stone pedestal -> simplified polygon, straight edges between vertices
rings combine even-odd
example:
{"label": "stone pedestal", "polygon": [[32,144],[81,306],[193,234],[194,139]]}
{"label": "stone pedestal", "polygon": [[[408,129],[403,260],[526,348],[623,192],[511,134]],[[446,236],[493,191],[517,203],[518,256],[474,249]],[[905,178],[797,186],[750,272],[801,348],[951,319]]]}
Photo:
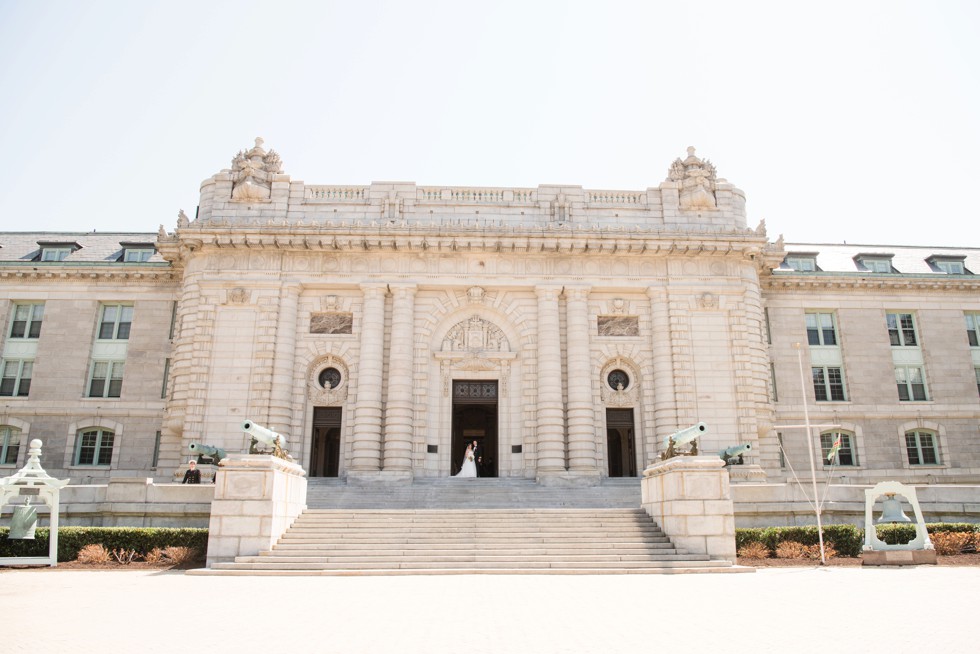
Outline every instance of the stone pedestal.
{"label": "stone pedestal", "polygon": [[664,531],[677,549],[696,554],[706,554],[712,558],[736,562],[735,524],[728,473],[722,460],[713,456],[696,457],[680,456],[656,462],[645,469],[642,484],[642,506]]}
{"label": "stone pedestal", "polygon": [[861,555],[862,566],[899,566],[910,565],[937,564],[937,555],[935,549],[931,550],[912,550],[864,551]]}
{"label": "stone pedestal", "polygon": [[299,465],[268,455],[231,454],[222,463],[215,490],[215,496],[211,508],[207,562],[208,567],[218,562],[232,561],[237,556],[257,555],[260,551],[269,549],[306,507],[307,482],[304,471]]}

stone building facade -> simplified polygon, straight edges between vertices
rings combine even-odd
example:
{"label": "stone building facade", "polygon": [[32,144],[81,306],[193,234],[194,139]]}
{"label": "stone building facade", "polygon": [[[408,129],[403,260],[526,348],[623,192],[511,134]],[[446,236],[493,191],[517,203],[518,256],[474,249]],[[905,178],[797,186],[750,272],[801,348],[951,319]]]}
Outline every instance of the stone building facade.
{"label": "stone building facade", "polygon": [[29,438],[39,438],[60,454],[45,463],[50,472],[80,481],[139,476],[171,480],[195,442],[241,451],[249,445],[239,425],[247,418],[287,436],[290,453],[313,476],[335,476],[363,482],[449,476],[458,468],[466,442],[477,440],[484,476],[536,478],[543,483],[592,484],[607,476],[637,476],[662,450],[665,436],[702,420],[708,427],[700,448],[709,454],[738,443],[753,447],[732,470],[735,482],[780,483],[808,468],[802,397],[814,425],[828,425],[813,453],[822,460],[842,433],[834,470],[853,484],[888,478],[923,483],[980,482],[980,351],[976,343],[980,305],[980,249],[786,244],[747,222],[744,195],[691,150],[672,164],[664,181],[643,191],[588,190],[580,187],[470,188],[377,182],[367,186],[310,186],[284,173],[281,159],[259,141],[202,184],[197,216],[179,215],[176,230],[149,234],[68,234],[0,233],[0,303],[4,331],[0,474],[23,460]]}

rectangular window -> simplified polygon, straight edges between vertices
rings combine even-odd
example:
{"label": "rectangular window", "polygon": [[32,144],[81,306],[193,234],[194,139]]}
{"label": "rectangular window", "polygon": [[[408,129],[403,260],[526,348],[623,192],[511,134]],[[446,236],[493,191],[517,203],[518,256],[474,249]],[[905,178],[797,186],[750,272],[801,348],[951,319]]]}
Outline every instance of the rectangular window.
{"label": "rectangular window", "polygon": [[57,262],[65,260],[73,249],[67,247],[63,248],[46,248],[42,248],[41,259],[42,262]]}
{"label": "rectangular window", "polygon": [[836,332],[834,314],[830,313],[814,313],[805,313],[808,343],[813,346],[836,346],[838,343]]}
{"label": "rectangular window", "polygon": [[170,358],[166,358],[165,363],[161,395],[161,399],[166,399],[167,395],[167,389],[169,373],[170,363]]}
{"label": "rectangular window", "polygon": [[816,261],[816,257],[812,256],[800,256],[787,256],[785,260],[786,265],[792,269],[799,272],[814,272],[817,270]]}
{"label": "rectangular window", "polygon": [[786,459],[784,449],[783,441],[783,437],[782,433],[777,433],[777,439],[779,447],[779,462],[780,468],[786,468]]}
{"label": "rectangular window", "polygon": [[88,397],[99,397],[116,398],[120,397],[123,377],[124,361],[97,361],[93,363]]}
{"label": "rectangular window", "polygon": [[161,431],[157,431],[155,434],[154,448],[152,458],[152,462],[151,467],[155,468],[158,466],[162,433]]}
{"label": "rectangular window", "polygon": [[114,435],[111,431],[99,429],[83,431],[78,438],[76,450],[75,465],[84,466],[107,466],[111,464]]}
{"label": "rectangular window", "polygon": [[170,325],[169,332],[169,339],[173,340],[174,336],[176,323],[177,313],[177,303],[175,300],[172,304]]}
{"label": "rectangular window", "polygon": [[890,342],[892,346],[910,347],[918,345],[913,315],[904,313],[887,313],[886,318]]}
{"label": "rectangular window", "polygon": [[935,435],[929,432],[921,431],[910,431],[905,434],[906,446],[909,464],[912,465],[936,465],[940,463],[937,445]]}
{"label": "rectangular window", "polygon": [[771,401],[778,402],[778,392],[776,384],[775,368],[774,363],[770,362],[770,369]]}
{"label": "rectangular window", "polygon": [[955,261],[938,259],[933,261],[937,269],[946,274],[965,274],[965,267],[963,261]]}
{"label": "rectangular window", "polygon": [[978,394],[980,394],[980,367],[975,367],[975,373],[977,384]]}
{"label": "rectangular window", "polygon": [[814,392],[816,401],[846,401],[846,397],[842,369],[838,367],[812,367],[812,373]]}
{"label": "rectangular window", "polygon": [[151,248],[128,248],[124,250],[123,261],[126,262],[147,262],[153,255],[155,251]]}
{"label": "rectangular window", "polygon": [[103,305],[102,310],[102,316],[99,331],[98,339],[103,340],[125,340],[129,338],[133,314],[133,307],[130,305],[123,305]]}
{"label": "rectangular window", "polygon": [[17,463],[19,451],[21,431],[18,429],[5,425],[0,427],[0,464],[5,465],[13,465]]}
{"label": "rectangular window", "polygon": [[887,258],[861,258],[860,262],[868,271],[878,273],[892,273],[892,268],[891,259]]}
{"label": "rectangular window", "polygon": [[9,334],[10,338],[24,338],[35,339],[39,337],[41,328],[44,308],[44,304],[14,304],[13,318]]}
{"label": "rectangular window", "polygon": [[33,361],[21,360],[4,360],[2,363],[2,377],[0,377],[0,396],[15,397],[27,397],[30,389],[33,365]]}
{"label": "rectangular window", "polygon": [[980,347],[980,314],[976,313],[966,313],[965,318],[968,340],[970,347]]}
{"label": "rectangular window", "polygon": [[770,318],[769,309],[765,307],[764,311],[764,315],[766,335],[767,344],[772,344],[772,335]]}
{"label": "rectangular window", "polygon": [[830,432],[821,434],[821,442],[822,458],[825,464],[829,465],[828,457],[833,448],[836,441],[840,437],[840,448],[838,449],[833,461],[837,466],[857,466],[857,458],[852,436],[850,434],[839,432]]}
{"label": "rectangular window", "polygon": [[895,368],[895,377],[900,401],[928,401],[923,368],[915,366],[899,366]]}

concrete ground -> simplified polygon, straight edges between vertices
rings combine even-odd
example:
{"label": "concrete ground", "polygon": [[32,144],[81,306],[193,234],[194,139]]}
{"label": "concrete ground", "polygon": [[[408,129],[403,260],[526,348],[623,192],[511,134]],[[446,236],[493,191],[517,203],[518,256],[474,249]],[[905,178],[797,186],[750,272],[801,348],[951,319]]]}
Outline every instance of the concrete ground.
{"label": "concrete ground", "polygon": [[141,571],[0,570],[0,651],[5,653],[170,652],[346,652],[450,653],[507,652],[555,653],[684,651],[691,652],[880,652],[977,652],[976,622],[980,568],[920,567],[895,569],[805,568],[763,569],[754,574],[722,575],[321,577],[252,578],[248,577],[190,577],[178,572]]}

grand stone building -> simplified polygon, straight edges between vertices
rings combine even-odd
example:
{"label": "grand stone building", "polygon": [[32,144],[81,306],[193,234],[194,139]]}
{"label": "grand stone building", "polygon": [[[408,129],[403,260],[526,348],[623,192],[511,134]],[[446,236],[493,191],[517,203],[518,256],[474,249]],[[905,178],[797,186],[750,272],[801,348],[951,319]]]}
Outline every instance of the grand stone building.
{"label": "grand stone building", "polygon": [[[241,451],[249,445],[239,426],[246,417],[288,436],[290,454],[314,477],[333,476],[363,483],[449,476],[458,468],[466,442],[478,441],[484,476],[535,478],[542,483],[593,484],[608,476],[636,476],[662,451],[664,436],[702,420],[709,427],[700,448],[709,454],[734,444],[752,444],[732,480],[764,487],[808,470],[803,401],[819,438],[812,445],[820,467],[855,485],[890,479],[926,484],[980,483],[980,277],[980,250],[975,248],[790,244],[747,221],[744,195],[690,148],[656,187],[632,191],[544,185],[533,188],[448,187],[376,182],[368,186],[311,186],[284,173],[279,156],[258,141],[226,169],[204,181],[195,218],[180,213],[175,230],[149,234],[0,232],[0,314],[3,318],[3,376],[0,397],[0,474],[24,462],[29,438],[44,439],[48,472],[83,482],[139,476],[171,481],[195,442]],[[825,458],[840,433],[841,448],[830,467]]]}

